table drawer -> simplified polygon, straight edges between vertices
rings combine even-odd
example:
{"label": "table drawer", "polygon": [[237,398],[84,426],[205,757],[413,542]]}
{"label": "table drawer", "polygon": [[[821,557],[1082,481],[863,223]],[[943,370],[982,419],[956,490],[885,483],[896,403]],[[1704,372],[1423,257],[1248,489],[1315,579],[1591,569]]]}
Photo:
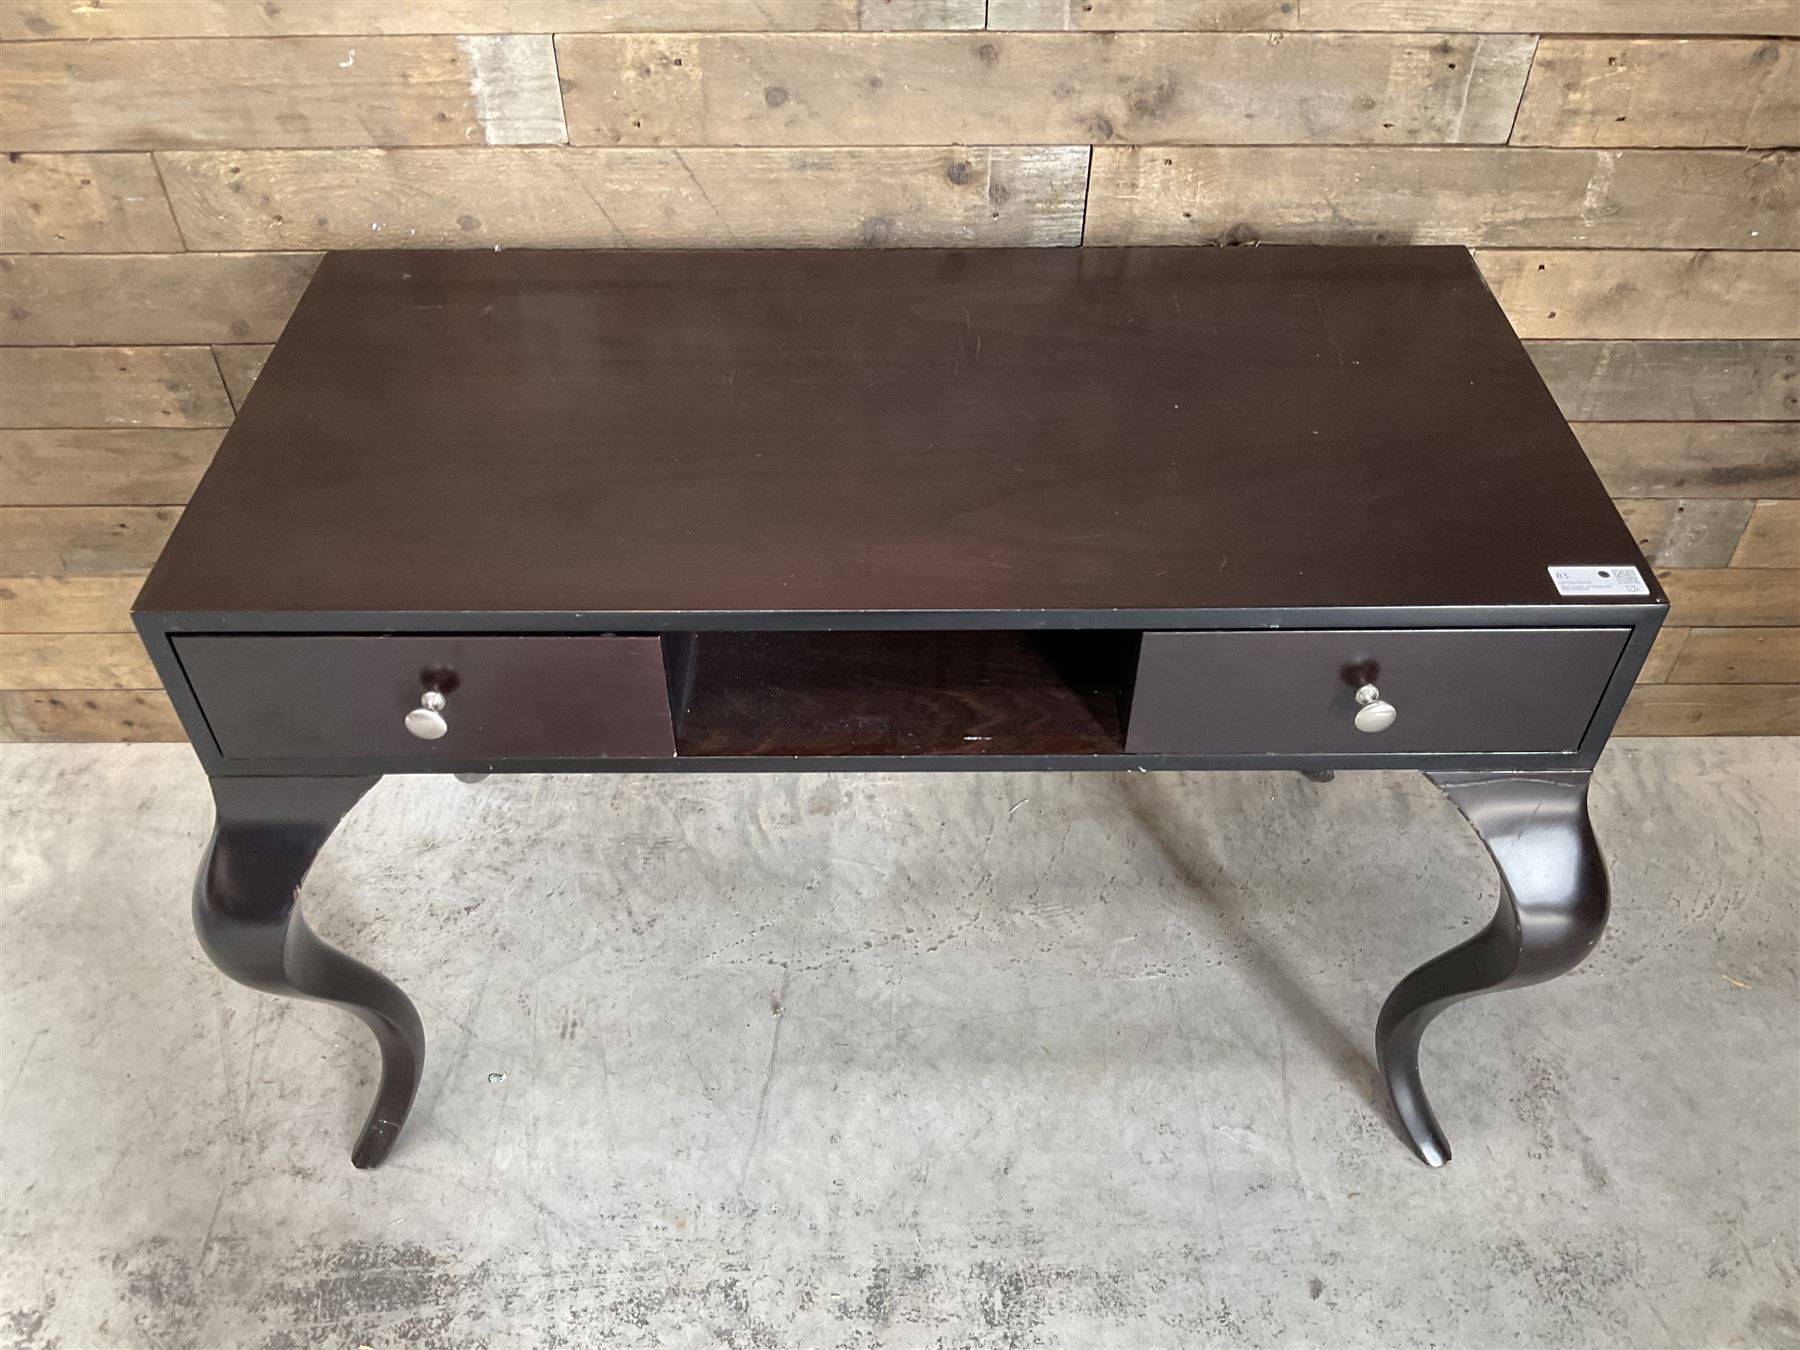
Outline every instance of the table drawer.
{"label": "table drawer", "polygon": [[[653,636],[182,636],[173,638],[174,647],[221,753],[228,759],[352,758],[419,761],[518,758],[668,757],[675,752],[660,640]],[[422,739],[408,730],[408,713],[420,708],[422,695],[435,688],[443,693],[445,733],[436,739]]]}
{"label": "table drawer", "polygon": [[[1155,632],[1144,635],[1128,726],[1127,747],[1131,753],[1222,754],[1556,752],[1577,750],[1630,634],[1625,628],[1574,629],[1482,629]],[[1359,731],[1357,690],[1371,684],[1398,715],[1384,730]]]}

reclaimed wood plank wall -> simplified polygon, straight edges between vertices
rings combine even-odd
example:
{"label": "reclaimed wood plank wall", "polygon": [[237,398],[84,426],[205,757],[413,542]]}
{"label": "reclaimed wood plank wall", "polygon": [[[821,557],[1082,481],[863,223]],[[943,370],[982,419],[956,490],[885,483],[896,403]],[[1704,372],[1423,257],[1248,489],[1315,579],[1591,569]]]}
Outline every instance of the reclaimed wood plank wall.
{"label": "reclaimed wood plank wall", "polygon": [[1800,157],[1800,0],[0,0],[0,739],[176,739],[179,730],[126,621],[130,599],[265,359],[323,248],[796,245],[823,247],[1451,242],[1469,245],[1673,597],[1673,618],[1624,717],[1623,730],[1650,734],[1800,732]]}

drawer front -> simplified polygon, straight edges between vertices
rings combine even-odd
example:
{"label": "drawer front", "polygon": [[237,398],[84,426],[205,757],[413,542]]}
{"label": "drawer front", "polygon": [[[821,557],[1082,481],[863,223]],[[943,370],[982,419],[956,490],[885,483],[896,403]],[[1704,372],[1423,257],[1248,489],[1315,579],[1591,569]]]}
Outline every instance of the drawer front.
{"label": "drawer front", "polygon": [[[222,755],[234,759],[361,758],[421,761],[512,758],[668,757],[675,753],[660,639],[640,636],[183,636],[174,637],[174,647]],[[444,735],[422,740],[407,729],[408,713],[420,708],[422,695],[435,687],[444,693]]]}
{"label": "drawer front", "polygon": [[[1132,753],[1217,754],[1564,752],[1578,749],[1631,630],[1605,629],[1242,631],[1147,633],[1144,637],[1127,732],[1127,748]],[[1357,690],[1371,684],[1398,715],[1386,729],[1370,732],[1357,729]]]}

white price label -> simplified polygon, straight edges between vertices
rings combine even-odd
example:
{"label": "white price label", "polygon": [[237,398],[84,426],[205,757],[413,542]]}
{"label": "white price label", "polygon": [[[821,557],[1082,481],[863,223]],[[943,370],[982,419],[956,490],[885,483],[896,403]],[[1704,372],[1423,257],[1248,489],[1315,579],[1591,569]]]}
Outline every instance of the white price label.
{"label": "white price label", "polygon": [[1636,566],[1597,567],[1593,566],[1553,566],[1548,569],[1560,596],[1649,596],[1649,589]]}

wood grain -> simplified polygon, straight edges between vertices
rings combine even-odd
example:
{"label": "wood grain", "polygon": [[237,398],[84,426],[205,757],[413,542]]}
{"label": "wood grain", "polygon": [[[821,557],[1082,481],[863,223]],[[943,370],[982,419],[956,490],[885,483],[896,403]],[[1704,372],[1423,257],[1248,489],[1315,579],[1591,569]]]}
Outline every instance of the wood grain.
{"label": "wood grain", "polygon": [[1571,421],[1790,420],[1800,417],[1800,342],[1794,341],[1528,341],[1525,346],[1565,416]]}
{"label": "wood grain", "polygon": [[1800,735],[1800,684],[1722,684],[1716,685],[1664,683],[1636,685],[1615,728],[1614,735]]}
{"label": "wood grain", "polygon": [[1693,627],[1800,626],[1800,570],[1723,568],[1719,569],[1659,569],[1657,574],[1671,602],[1670,624]]}
{"label": "wood grain", "polygon": [[1657,562],[1658,545],[1674,514],[1675,502],[1666,500],[1625,499],[1614,502],[1620,515],[1633,535],[1639,549],[1653,565]]}
{"label": "wood grain", "polygon": [[22,690],[77,689],[141,689],[158,687],[158,679],[140,640],[132,633],[0,634],[0,689]]}
{"label": "wood grain", "polygon": [[1639,684],[1662,683],[1667,679],[1691,630],[1686,628],[1665,626],[1658,633],[1637,679]]}
{"label": "wood grain", "polygon": [[1653,566],[1706,568],[1729,566],[1754,506],[1750,501],[1626,499],[1615,502],[1623,518],[1631,529],[1647,559]]}
{"label": "wood grain", "polygon": [[1800,140],[1800,44],[1775,40],[1644,40],[1545,38],[1539,45],[1511,141],[1517,145],[1602,146],[1790,146]]}
{"label": "wood grain", "polygon": [[21,255],[0,256],[0,345],[99,344],[162,344],[272,342],[279,334],[318,262],[317,253],[213,254],[185,253],[96,256]]}
{"label": "wood grain", "polygon": [[1693,629],[1673,663],[1669,683],[1723,684],[1734,683],[1768,684],[1800,682],[1800,629]]}
{"label": "wood grain", "polygon": [[135,575],[147,572],[165,543],[180,513],[175,507],[0,507],[0,577],[47,577]]}
{"label": "wood grain", "polygon": [[1616,497],[1752,498],[1800,497],[1800,427],[1793,423],[1577,422],[1573,428],[1610,493]]}
{"label": "wood grain", "polygon": [[150,156],[145,154],[31,155],[16,152],[0,155],[0,252],[131,252],[181,250],[184,246]]}
{"label": "wood grain", "polygon": [[1504,143],[1508,136],[1536,41],[1529,36],[1300,35],[1276,44],[1256,34],[1077,35],[980,33],[825,36],[569,35],[556,38],[572,143],[641,146],[1155,143]]}
{"label": "wood grain", "polygon": [[496,34],[598,31],[730,31],[981,28],[985,0],[404,0],[306,0],[302,3],[268,3],[264,0],[134,0],[96,5],[90,0],[12,0],[0,10],[0,40],[189,37],[269,37],[321,35]]}
{"label": "wood grain", "polygon": [[1299,25],[1294,5],[1286,0],[987,0],[987,27],[992,30],[1055,31],[1295,31]]}
{"label": "wood grain", "polygon": [[968,633],[844,632],[836,633],[705,633],[688,647],[694,677],[677,725],[680,755],[883,755],[1101,754],[1122,752],[1121,690],[1129,681],[1137,644],[1127,634],[1096,642],[1097,634]]}
{"label": "wood grain", "polygon": [[1730,565],[1739,568],[1773,568],[1800,569],[1800,500],[1770,500],[1757,503],[1744,531],[1735,554],[1730,560]]}
{"label": "wood grain", "polygon": [[179,742],[186,739],[167,696],[158,689],[131,691],[79,690],[0,691],[0,742]]}
{"label": "wood grain", "polygon": [[0,430],[0,506],[133,505],[179,504],[186,501],[216,449],[223,432],[211,429],[124,428]]}
{"label": "wood grain", "polygon": [[1570,0],[988,0],[988,27],[998,29],[1175,30],[1377,30],[1425,32],[1732,34],[1800,34],[1800,10],[1786,0]]}
{"label": "wood grain", "polygon": [[1522,338],[1800,338],[1800,252],[1681,250],[1480,250],[1475,255],[1480,269]]}
{"label": "wood grain", "polygon": [[548,35],[316,38],[0,44],[0,120],[11,148],[33,151],[91,151],[225,146],[266,147],[555,144],[565,140],[552,39]]}
{"label": "wood grain", "polygon": [[0,428],[44,428],[126,426],[205,427],[229,425],[232,411],[210,352],[206,347],[156,347],[0,348]]}
{"label": "wood grain", "polygon": [[1700,150],[1534,150],[1461,147],[1102,147],[1093,150],[1086,242],[1100,245],[1227,243],[1446,243],[1526,247],[1790,249],[1800,245],[1800,157],[1786,152],[1759,156]]}
{"label": "wood grain", "polygon": [[[434,250],[341,252],[326,258],[232,431],[143,597],[147,610],[382,610],[590,612],[723,615],[891,610],[1066,611],[1441,603],[1447,576],[1463,604],[1513,603],[1546,587],[1546,567],[1571,558],[1630,556],[1631,539],[1461,249],[1172,249],[1131,253],[1043,249],[674,252]],[[1475,491],[1443,492],[1445,459]],[[571,475],[570,454],[597,467]]]}
{"label": "wood grain", "polygon": [[[1086,242],[1459,242],[1477,246],[1481,270],[1572,416],[1584,448],[1674,596],[1676,610],[1642,677],[1688,686],[1687,702],[1643,710],[1640,732],[1757,728],[1754,715],[1791,716],[1770,689],[1800,681],[1792,659],[1800,617],[1800,438],[1793,359],[1800,332],[1800,156],[1719,148],[1800,141],[1799,45],[1800,3],[1784,0],[776,0],[133,0],[0,2],[0,143],[0,328],[0,511],[0,633],[124,633],[138,582],[261,368],[321,248],[1077,243],[1082,233],[1089,142],[1096,143]],[[44,672],[1,684],[0,738],[180,738],[162,694],[80,693],[84,679],[53,683],[46,647]],[[562,138],[552,34],[559,35],[573,136],[595,148],[530,151],[486,146],[489,125]],[[499,61],[482,109],[471,88],[467,38]],[[879,29],[981,29],[991,32],[858,35]],[[184,240],[157,164],[184,205]]]}
{"label": "wood grain", "polygon": [[776,150],[528,149],[313,152],[182,152],[159,155],[175,210],[192,247],[215,249],[486,246],[587,247],[810,247],[990,245],[1072,245],[1080,241],[1088,150],[1076,147]]}
{"label": "wood grain", "polygon": [[247,345],[216,346],[212,351],[234,408],[241,409],[245,399],[272,351],[272,344],[253,344]]}
{"label": "wood grain", "polygon": [[143,579],[139,575],[114,576],[70,576],[0,577],[0,633],[38,633],[71,632],[123,633],[131,631],[129,610]]}

